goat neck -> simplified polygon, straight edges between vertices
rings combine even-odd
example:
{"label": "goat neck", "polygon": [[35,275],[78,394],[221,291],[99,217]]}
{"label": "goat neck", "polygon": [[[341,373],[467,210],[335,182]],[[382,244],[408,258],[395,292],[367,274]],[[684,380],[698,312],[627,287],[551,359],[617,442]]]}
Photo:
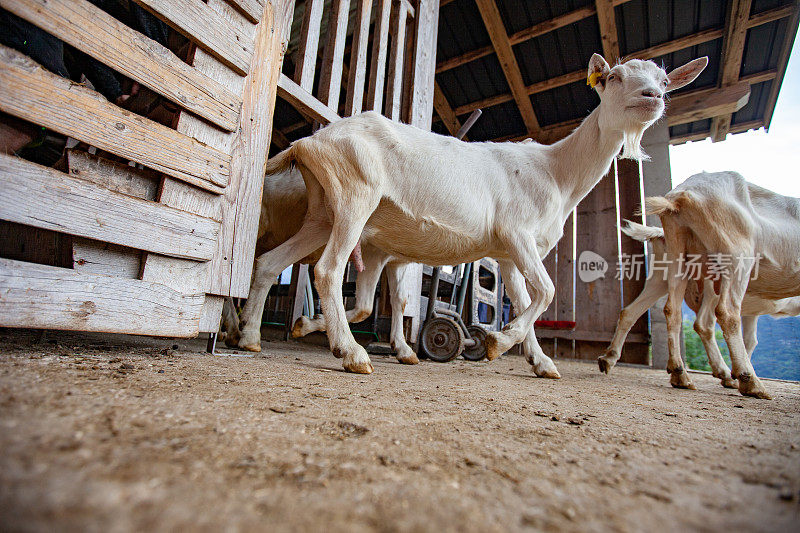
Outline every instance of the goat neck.
{"label": "goat neck", "polygon": [[564,212],[568,214],[597,184],[608,172],[615,156],[620,152],[624,141],[624,133],[618,129],[603,127],[602,107],[598,107],[568,136],[548,147],[552,175],[564,200]]}

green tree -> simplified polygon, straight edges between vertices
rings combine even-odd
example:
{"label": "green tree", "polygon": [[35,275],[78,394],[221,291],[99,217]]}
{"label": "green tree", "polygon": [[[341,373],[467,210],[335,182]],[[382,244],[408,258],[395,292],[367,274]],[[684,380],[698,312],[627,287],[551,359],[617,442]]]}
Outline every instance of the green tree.
{"label": "green tree", "polygon": [[[683,328],[686,351],[686,363],[690,369],[709,371],[711,370],[705,350],[699,335],[693,330],[693,321],[684,319]],[[720,329],[716,329],[715,334],[716,342],[719,347],[725,361],[730,366],[730,361],[729,352]]]}

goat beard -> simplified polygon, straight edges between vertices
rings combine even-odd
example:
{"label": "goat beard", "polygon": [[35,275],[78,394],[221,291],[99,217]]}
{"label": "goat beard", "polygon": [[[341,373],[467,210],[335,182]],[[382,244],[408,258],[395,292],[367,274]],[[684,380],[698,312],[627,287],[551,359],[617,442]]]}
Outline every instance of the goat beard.
{"label": "goat beard", "polygon": [[360,238],[356,245],[352,251],[350,255],[350,259],[354,264],[357,271],[359,273],[363,272],[364,268],[363,258],[362,257],[361,244]]}

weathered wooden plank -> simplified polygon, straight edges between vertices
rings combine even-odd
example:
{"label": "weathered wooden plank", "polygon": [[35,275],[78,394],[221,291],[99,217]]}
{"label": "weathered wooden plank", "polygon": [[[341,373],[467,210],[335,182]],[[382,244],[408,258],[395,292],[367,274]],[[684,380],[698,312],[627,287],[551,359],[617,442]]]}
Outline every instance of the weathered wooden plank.
{"label": "weathered wooden plank", "polygon": [[389,68],[386,87],[386,100],[384,106],[384,115],[393,120],[400,120],[404,60],[407,12],[403,3],[396,0],[393,4],[393,11],[390,25],[391,29],[392,40],[390,49]]}
{"label": "weathered wooden plank", "polygon": [[201,312],[199,323],[199,332],[215,333],[219,330],[223,305],[225,297],[220,296],[206,295]]}
{"label": "weathered wooden plank", "polygon": [[338,110],[341,86],[345,43],[347,31],[350,0],[332,0],[330,6],[330,14],[328,23],[327,34],[328,39],[325,46],[320,76],[320,81],[318,93],[320,101],[335,111]]}
{"label": "weathered wooden plank", "polygon": [[0,45],[0,109],[8,113],[52,129],[137,162],[213,192],[221,192],[229,181],[230,156],[155,122],[118,108],[97,93],[47,71],[27,57],[12,49]]}
{"label": "weathered wooden plank", "polygon": [[353,35],[344,115],[349,116],[360,113],[362,109],[366,77],[367,59],[372,0],[357,0],[357,8],[355,22],[356,26]]}
{"label": "weathered wooden plank", "polygon": [[248,72],[254,49],[253,26],[242,19],[240,24],[233,20],[221,19],[215,10],[202,1],[192,0],[133,0],[180,31],[188,38],[209,52],[242,76]]}
{"label": "weathered wooden plank", "polygon": [[[551,330],[540,328],[536,330],[536,336],[544,339],[559,339],[559,345],[562,339],[568,341],[573,340],[577,341],[578,349],[578,358],[593,359],[595,353],[602,353],[602,348],[608,344],[613,338],[613,330]],[[626,340],[625,350],[635,347],[642,348],[646,352],[648,348],[649,335],[645,334],[631,332]],[[647,364],[647,362],[631,362],[635,364]],[[580,357],[585,354],[588,357]],[[566,358],[566,356],[558,356]]]}
{"label": "weathered wooden plank", "polygon": [[181,106],[209,120],[227,130],[235,129],[242,100],[230,92],[216,81],[186,64],[165,47],[130,28],[102,10],[84,0],[0,0],[0,6],[25,19],[127,76],[138,81]]}
{"label": "weathered wooden plank", "polygon": [[212,220],[162,205],[115,192],[49,168],[32,163],[13,156],[0,155],[0,218],[14,222],[178,257],[205,260],[212,258],[220,225]]}
{"label": "weathered wooden plank", "polygon": [[323,11],[324,0],[305,0],[305,9],[302,23],[298,49],[296,54],[295,65],[294,81],[307,92],[313,92],[314,73],[315,73],[319,42],[320,29]]}
{"label": "weathered wooden plank", "polygon": [[0,325],[7,327],[39,328],[184,337],[197,336],[204,295],[183,295],[163,285],[136,280],[97,275],[81,275],[72,270],[5,259],[0,259]]}
{"label": "weathered wooden plank", "polygon": [[318,100],[310,93],[291,80],[285,75],[281,73],[277,87],[277,94],[289,103],[296,109],[311,120],[325,124],[336,121],[341,118],[338,114]]}
{"label": "weathered wooden plank", "polygon": [[[575,260],[573,251],[575,214],[574,210],[565,223],[563,236],[558,243],[556,251],[557,262],[556,275],[556,292],[555,296],[557,313],[555,319],[565,321],[575,321],[574,285],[575,273]],[[563,339],[557,341],[556,352],[556,358],[574,358],[574,341]]]}
{"label": "weathered wooden plank", "polygon": [[138,279],[141,270],[142,252],[138,250],[127,248],[112,244],[76,237],[73,241],[73,269],[79,274],[96,274],[131,279]]}
{"label": "weathered wooden plank", "polygon": [[[294,0],[273,0],[266,8],[264,18],[258,27],[253,64],[253,68],[247,78],[245,87],[239,137],[232,154],[232,175],[239,183],[233,203],[233,246],[231,258],[233,260],[230,285],[230,296],[246,297],[249,291],[255,251],[265,170],[272,129],[275,103],[285,48],[288,41],[294,7]],[[227,232],[230,227],[226,224],[222,231]]]}
{"label": "weathered wooden plank", "polygon": [[227,2],[237,8],[241,13],[245,15],[248,20],[254,23],[258,23],[263,14],[264,6],[264,2],[261,0],[227,0]]}
{"label": "weathered wooden plank", "polygon": [[378,0],[378,8],[376,15],[374,28],[372,53],[367,98],[364,108],[366,110],[380,110],[382,106],[385,82],[385,69],[386,65],[392,0]]}
{"label": "weathered wooden plank", "polygon": [[69,175],[92,182],[114,191],[131,196],[147,200],[155,201],[158,193],[160,178],[157,173],[148,169],[143,170],[106,159],[81,151],[72,149],[66,151],[68,171]]}
{"label": "weathered wooden plank", "polygon": [[169,257],[163,255],[150,253],[147,258],[147,268],[143,269],[141,279],[145,281],[163,284],[182,294],[196,294],[206,292],[210,284],[210,278],[211,273],[210,262],[200,262]]}

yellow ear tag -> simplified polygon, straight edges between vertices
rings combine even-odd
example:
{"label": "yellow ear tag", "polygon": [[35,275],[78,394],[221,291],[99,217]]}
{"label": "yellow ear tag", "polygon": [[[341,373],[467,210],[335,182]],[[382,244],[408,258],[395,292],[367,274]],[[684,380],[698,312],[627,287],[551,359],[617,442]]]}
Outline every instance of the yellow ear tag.
{"label": "yellow ear tag", "polygon": [[594,88],[598,82],[598,79],[602,77],[602,73],[598,72],[594,72],[588,76],[587,83],[591,88]]}

